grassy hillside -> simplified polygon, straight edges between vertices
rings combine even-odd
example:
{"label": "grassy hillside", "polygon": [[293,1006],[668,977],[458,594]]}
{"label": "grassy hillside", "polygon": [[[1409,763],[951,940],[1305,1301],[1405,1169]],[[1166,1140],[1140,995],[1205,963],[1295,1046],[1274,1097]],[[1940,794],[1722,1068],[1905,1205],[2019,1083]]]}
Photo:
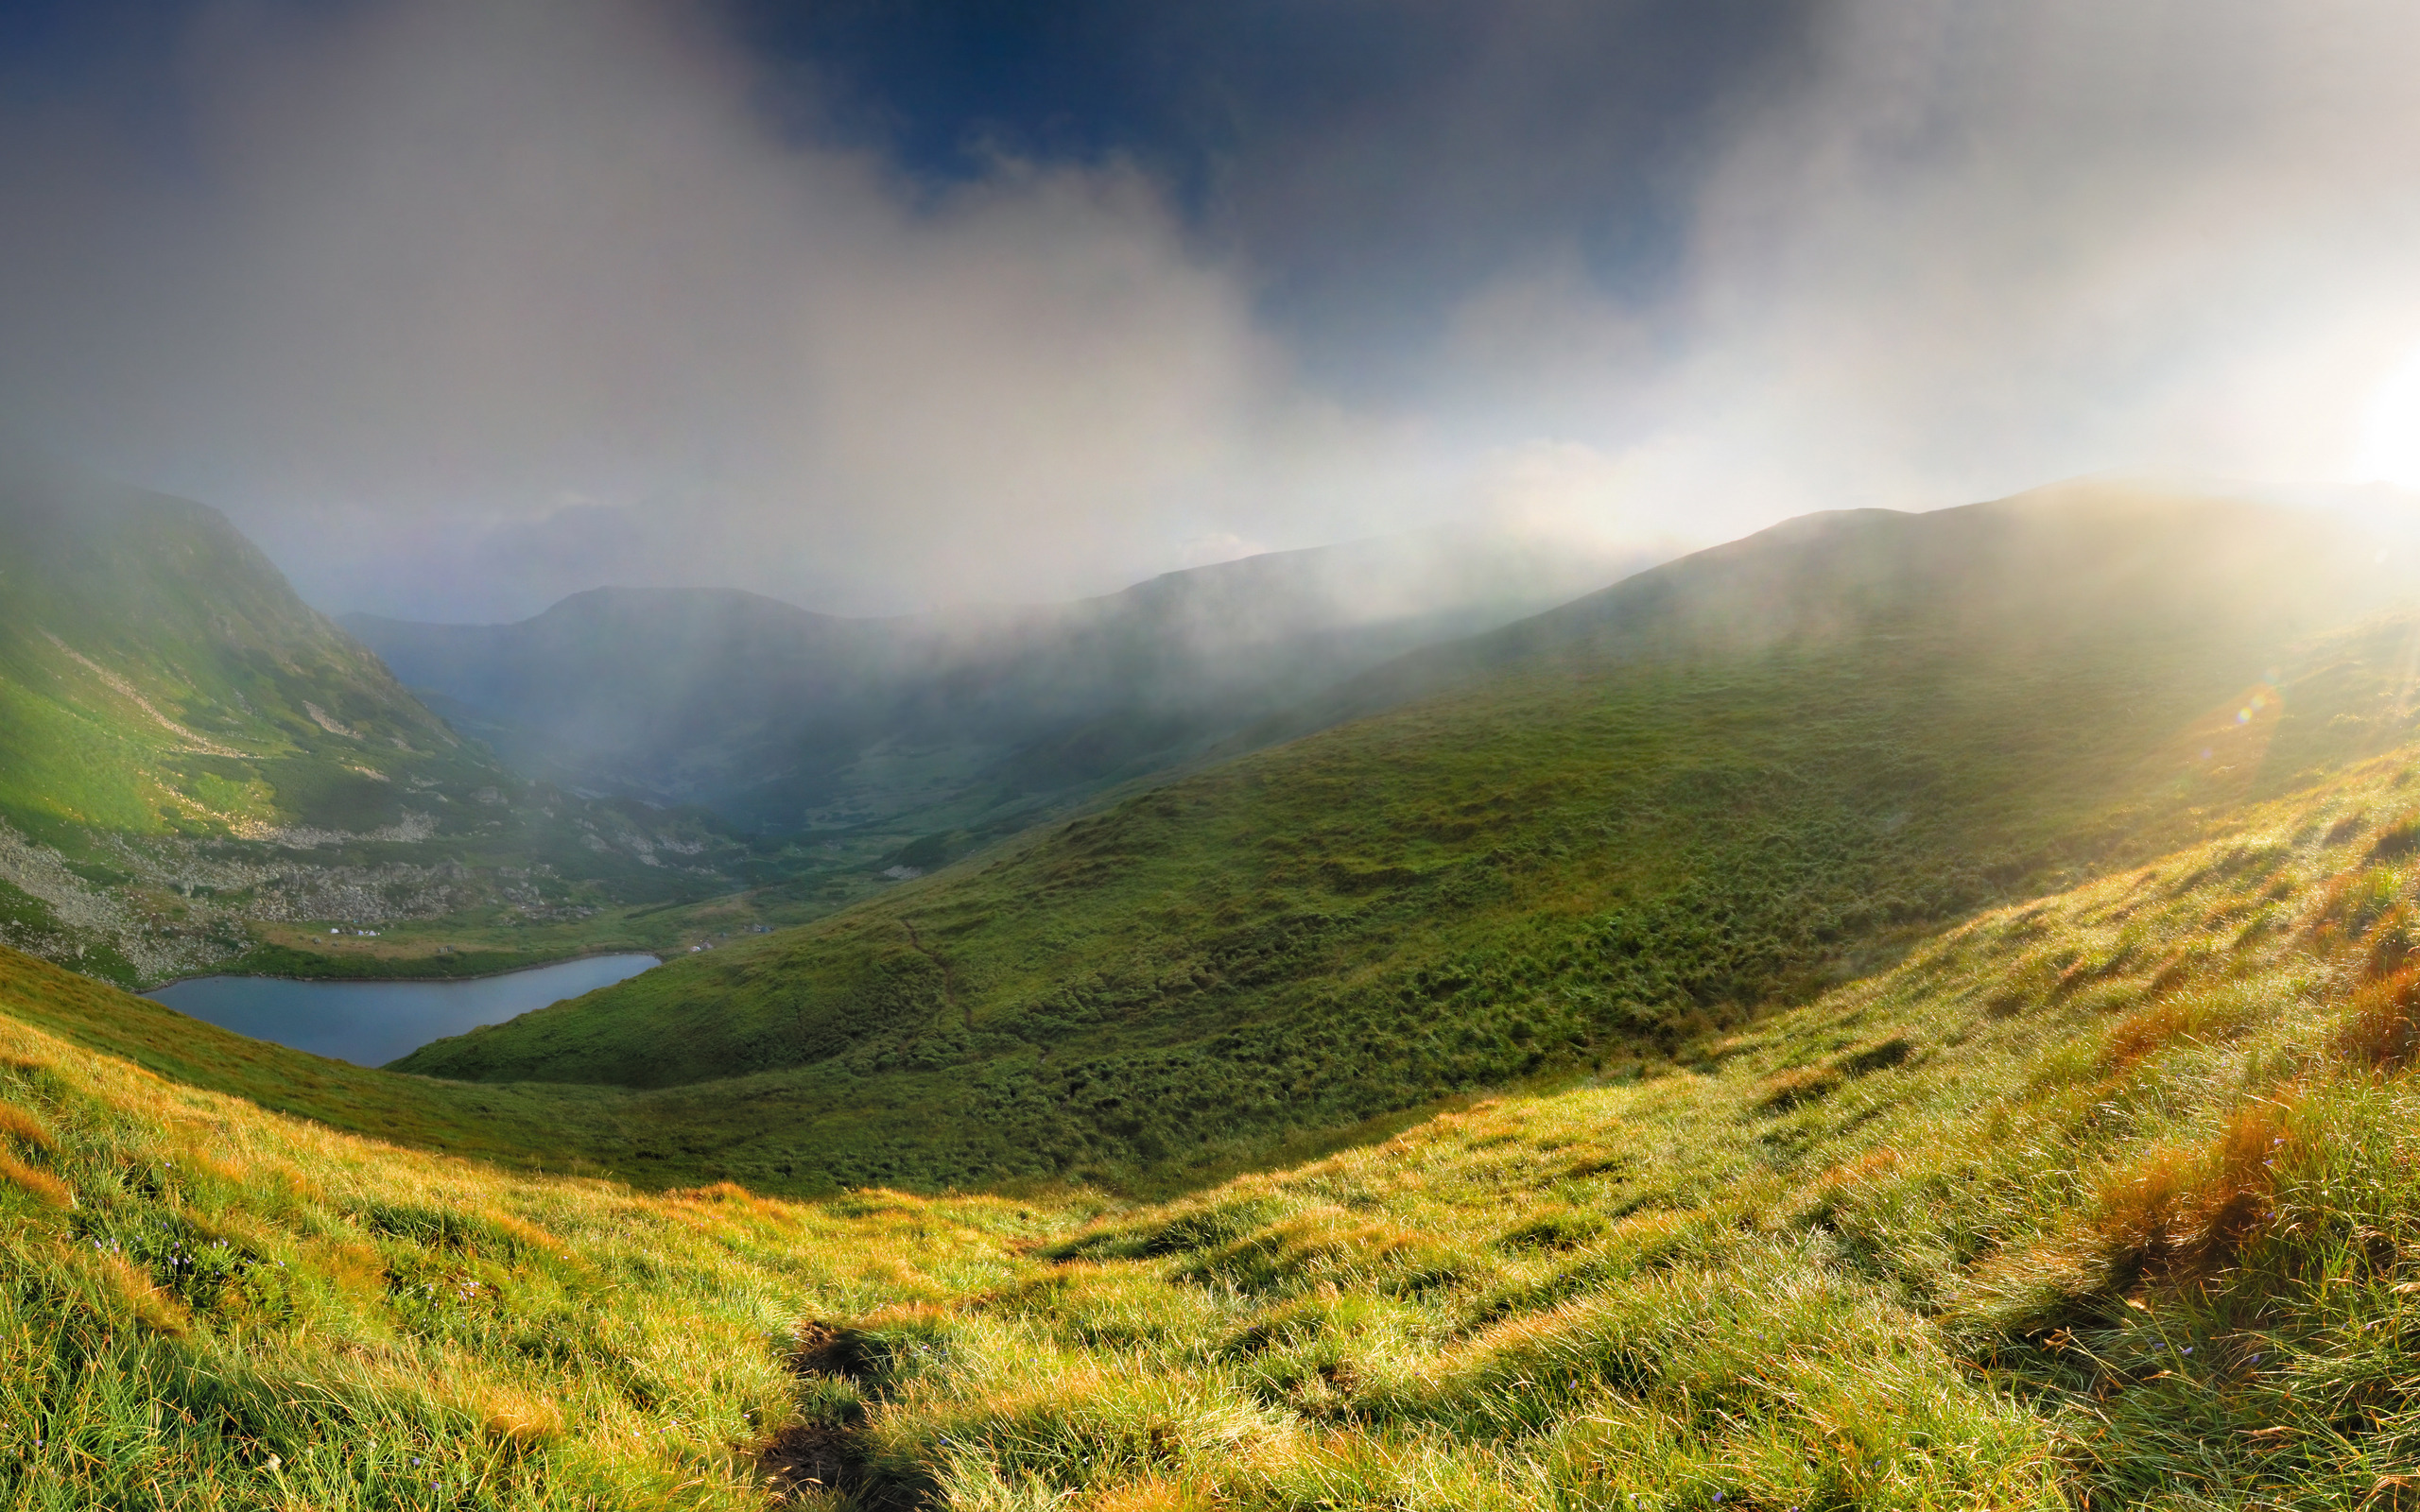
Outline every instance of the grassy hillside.
{"label": "grassy hillside", "polygon": [[[2420,1397],[2408,1370],[2420,1258],[2420,754],[2409,747],[2262,804],[2233,804],[2206,843],[1914,942],[1896,964],[1734,1032],[1687,1040],[1671,1063],[1470,1104],[1362,1148],[1157,1204],[1113,1206],[1080,1194],[929,1198],[870,1191],[804,1205],[722,1186],[641,1197],[608,1182],[506,1172],[344,1136],[156,1075],[45,1028],[24,984],[84,995],[49,1010],[60,1029],[115,1015],[130,1048],[182,1055],[130,999],[19,957],[0,957],[1,1490],[9,1503],[278,1507],[764,1506],[779,1489],[801,1506],[1361,1508],[2395,1506],[2407,1498]],[[2341,647],[2331,677],[2411,650],[2410,634]]]}
{"label": "grassy hillside", "polygon": [[794,1412],[782,1344],[801,1315],[937,1297],[992,1284],[1011,1269],[1008,1245],[1029,1227],[1013,1205],[963,1199],[938,1212],[909,1199],[865,1201],[835,1212],[757,1202],[731,1189],[648,1199],[595,1181],[505,1177],[489,1164],[413,1154],[289,1119],[82,1050],[31,1024],[12,983],[29,963],[0,958],[0,1503],[14,1506],[422,1508],[756,1507],[766,1503],[754,1448]]}
{"label": "grassy hillside", "polygon": [[598,994],[418,1051],[400,1069],[492,1084],[533,1080],[645,1087],[706,1128],[733,1174],[764,1184],[1165,1178],[1384,1117],[1457,1091],[1568,1069],[1604,1071],[1652,1060],[1701,1035],[1869,970],[1938,921],[2179,843],[2219,808],[2398,739],[2408,718],[2394,626],[2296,652],[2296,638],[2378,597],[2367,549],[2348,566],[2311,521],[2241,507],[2084,491],[1927,515],[1824,516],[1651,572],[1549,615],[1384,675],[1446,690],[1409,706],[1193,777],[820,925],[675,964]]}
{"label": "grassy hillside", "polygon": [[494,775],[391,679],[374,657],[297,599],[262,555],[206,507],[45,472],[10,468],[0,486],[0,812],[39,829],[78,825],[135,833],[265,834],[281,826],[372,831],[401,824],[413,788],[471,791]]}
{"label": "grassy hillside", "polygon": [[[180,1084],[234,1097],[333,1129],[513,1169],[613,1177],[652,1191],[715,1181],[729,1172],[725,1149],[750,1128],[761,1129],[766,1108],[779,1105],[735,1084],[719,1085],[712,1097],[544,1084],[495,1087],[442,1082],[371,1070],[233,1034],[72,971],[0,947],[0,1015],[41,1031],[84,1053],[116,1057]],[[768,1171],[769,1186],[791,1191],[833,1185],[821,1171],[803,1180]]]}
{"label": "grassy hillside", "polygon": [[2419,969],[2412,925],[2420,826],[2409,754],[2303,799],[2258,810],[2231,836],[2066,895],[1989,914],[1881,973],[1732,1037],[1705,1040],[1673,1074],[1474,1105],[1378,1146],[1096,1222],[1044,1249],[1051,1267],[942,1312],[903,1308],[847,1321],[820,1346],[813,1388],[865,1501],[932,1486],[956,1505],[1492,1507],[2400,1506],[2408,1496],[2420,1395],[2409,1369],[2420,1272]]}
{"label": "grassy hillside", "polygon": [[[863,862],[745,840],[709,815],[595,801],[522,780],[416,702],[370,651],[301,601],[264,556],[212,508],[0,457],[0,941],[126,984],[233,966],[288,972],[446,974],[473,955],[504,966],[614,945],[661,948],[701,938],[715,923],[640,913],[771,884],[782,890],[742,912],[795,922],[872,889]],[[374,949],[329,950],[327,928],[419,924]]]}

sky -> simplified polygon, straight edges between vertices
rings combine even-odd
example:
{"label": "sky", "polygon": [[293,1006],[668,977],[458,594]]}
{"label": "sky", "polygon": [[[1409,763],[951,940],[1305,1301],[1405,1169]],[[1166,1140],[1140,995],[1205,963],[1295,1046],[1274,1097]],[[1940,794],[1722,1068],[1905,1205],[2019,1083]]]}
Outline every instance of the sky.
{"label": "sky", "polygon": [[1943,507],[2117,468],[2297,484],[2420,483],[2420,10],[2406,4],[2226,0],[1231,0],[1231,4],[857,0],[9,0],[0,34],[0,435],[225,510],[322,607],[450,620],[513,619],[598,583],[729,584],[847,614],[1066,597],[1238,555],[1470,522],[1600,552],[1703,545],[1814,508]]}

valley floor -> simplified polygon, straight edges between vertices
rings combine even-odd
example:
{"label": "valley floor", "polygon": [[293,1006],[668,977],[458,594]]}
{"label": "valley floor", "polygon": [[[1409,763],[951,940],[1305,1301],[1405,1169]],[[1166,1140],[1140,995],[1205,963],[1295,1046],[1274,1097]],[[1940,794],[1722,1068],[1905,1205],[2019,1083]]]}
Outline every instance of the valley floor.
{"label": "valley floor", "polygon": [[462,1090],[357,1072],[361,1126],[465,1153],[435,1156],[270,1112],[214,1086],[264,1094],[299,1058],[239,1042],[122,1060],[87,1025],[112,1013],[125,1049],[157,1035],[121,997],[20,956],[0,956],[0,1504],[208,1507],[758,1507],[777,1494],[820,1506],[1415,1508],[1529,1507],[2395,1506],[2420,1500],[2420,795],[2409,751],[2256,810],[2228,836],[2068,893],[1970,920],[1886,971],[1688,1051],[1666,1073],[1502,1096],[1430,1119],[1381,1143],[1148,1206],[1080,1193],[776,1201],[727,1185],[656,1194],[464,1157],[527,1158],[562,1108],[518,1088]]}

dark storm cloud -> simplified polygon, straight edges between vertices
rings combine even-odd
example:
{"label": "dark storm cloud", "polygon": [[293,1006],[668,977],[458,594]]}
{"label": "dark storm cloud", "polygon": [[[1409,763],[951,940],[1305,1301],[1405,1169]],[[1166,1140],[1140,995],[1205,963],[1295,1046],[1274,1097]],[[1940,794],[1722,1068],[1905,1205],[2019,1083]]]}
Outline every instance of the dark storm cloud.
{"label": "dark storm cloud", "polygon": [[56,450],[226,506],[325,603],[406,613],[504,615],[598,581],[732,582],[820,607],[864,610],[1102,590],[1184,561],[1485,514],[1561,537],[1707,540],[1813,507],[1947,504],[2111,465],[2420,480],[2419,108],[2407,85],[2420,22],[2401,5],[2153,0],[1979,8],[1931,0],[1824,6],[1326,3],[1215,8],[876,8],[718,11],[658,0],[404,0],[142,6],[112,0],[43,28],[12,9],[0,30],[0,413]]}
{"label": "dark storm cloud", "polygon": [[772,66],[774,108],[798,129],[879,145],[910,173],[945,182],[988,175],[1001,154],[1052,161],[1132,160],[1151,171],[1202,235],[1236,252],[1263,310],[1328,372],[1361,383],[1436,335],[1455,300],[1510,265],[1536,264],[1543,247],[1578,260],[1595,280],[1633,300],[1655,297],[1682,276],[1693,190],[1718,150],[1727,118],[1804,81],[1819,11],[1805,0],[1265,0],[1231,5],[1139,6],[1086,0],[1045,7],[917,0],[756,0],[738,9],[742,28]]}

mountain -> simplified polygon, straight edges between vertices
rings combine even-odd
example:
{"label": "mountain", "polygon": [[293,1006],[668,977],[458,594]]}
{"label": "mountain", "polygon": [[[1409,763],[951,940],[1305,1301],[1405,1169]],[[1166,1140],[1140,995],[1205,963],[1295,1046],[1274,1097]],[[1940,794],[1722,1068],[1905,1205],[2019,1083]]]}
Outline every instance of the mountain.
{"label": "mountain", "polygon": [[[2420,1401],[2411,1372],[2420,998],[2413,857],[2420,851],[2406,618],[2326,638],[2230,736],[2183,731],[2237,774],[2192,784],[2207,838],[2087,883],[1912,933],[1872,971],[1626,1074],[1573,1073],[1361,1126],[1344,1143],[1153,1202],[1061,1185],[938,1195],[872,1188],[798,1202],[714,1178],[681,1186],[576,1152],[610,1130],[711,1171],[733,1151],[661,1092],[447,1084],[352,1067],[239,1039],[0,947],[1,1486],[55,1505],[875,1507],[1745,1507],[2389,1506],[2404,1499]],[[2329,731],[2385,752],[2260,801]]]}
{"label": "mountain", "polygon": [[1534,619],[1382,666],[1322,705],[1385,711],[1183,778],[818,923],[672,964],[591,996],[422,1049],[397,1069],[482,1083],[541,1081],[643,1087],[687,1109],[729,1173],[762,1185],[962,1182],[1016,1177],[1166,1179],[1325,1136],[1461,1090],[1566,1071],[1649,1067],[1706,1035],[1873,970],[1943,921],[2166,850],[2199,834],[2212,814],[2401,740],[2413,713],[2399,670],[2409,622],[2323,634],[2409,595],[2402,568],[2320,515],[2100,484],[1921,515],[1871,511],[1813,517],[1654,569]]}
{"label": "mountain", "polygon": [[[706,816],[586,802],[518,777],[413,698],[368,648],[302,601],[264,556],[214,509],[16,457],[0,466],[0,940],[120,982],[152,982],[241,960],[259,970],[443,974],[579,952],[615,908],[709,897],[808,868],[765,857]],[[380,926],[377,946],[353,932]]]}
{"label": "mountain", "polygon": [[355,615],[344,622],[410,685],[527,773],[588,790],[698,804],[773,833],[885,827],[905,834],[1004,833],[1053,804],[1177,764],[1412,647],[1498,625],[1605,583],[1644,562],[1497,534],[1459,531],[1259,557],[1161,576],[1115,594],[1071,604],[879,620],[838,620],[739,591],[603,589],[574,595],[531,620],[505,626],[427,626]]}
{"label": "mountain", "polygon": [[399,824],[416,781],[477,785],[495,775],[397,684],[374,656],[296,597],[269,562],[216,511],[189,502],[21,467],[0,477],[0,667],[7,713],[0,738],[0,809],[21,822],[91,824],[134,833],[266,834],[282,826],[376,829]]}

